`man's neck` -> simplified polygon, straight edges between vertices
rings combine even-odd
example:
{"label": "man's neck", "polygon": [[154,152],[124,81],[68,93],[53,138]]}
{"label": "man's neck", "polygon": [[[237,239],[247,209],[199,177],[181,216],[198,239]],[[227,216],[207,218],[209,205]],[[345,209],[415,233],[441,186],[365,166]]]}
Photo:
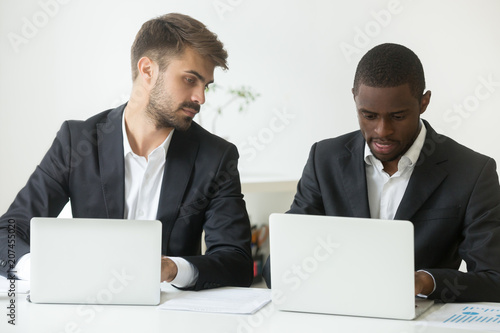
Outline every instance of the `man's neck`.
{"label": "man's neck", "polygon": [[145,110],[145,106],[142,107],[137,104],[133,106],[127,105],[124,112],[126,134],[131,148],[134,153],[147,159],[150,153],[164,142],[172,130],[172,128],[163,128],[157,129],[155,125],[146,115]]}
{"label": "man's neck", "polygon": [[396,160],[395,160],[388,162],[382,162],[383,166],[384,166],[383,170],[390,176],[394,175],[398,170],[398,164],[401,157]]}

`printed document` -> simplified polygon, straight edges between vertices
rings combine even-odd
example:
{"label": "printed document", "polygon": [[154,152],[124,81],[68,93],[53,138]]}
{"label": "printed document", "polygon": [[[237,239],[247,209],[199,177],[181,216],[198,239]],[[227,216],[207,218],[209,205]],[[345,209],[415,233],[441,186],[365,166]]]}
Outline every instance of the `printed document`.
{"label": "printed document", "polygon": [[238,314],[252,314],[256,312],[261,308],[271,301],[271,290],[259,288],[224,287],[220,288],[197,291],[184,291],[173,294],[171,299],[169,299],[158,307],[160,310],[178,310],[204,312]]}

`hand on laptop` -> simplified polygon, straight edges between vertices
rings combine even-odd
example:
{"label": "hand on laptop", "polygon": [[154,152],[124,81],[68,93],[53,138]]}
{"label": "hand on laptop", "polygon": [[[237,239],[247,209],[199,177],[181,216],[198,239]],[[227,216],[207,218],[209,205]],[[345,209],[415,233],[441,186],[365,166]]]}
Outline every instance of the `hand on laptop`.
{"label": "hand on laptop", "polygon": [[415,295],[427,295],[431,294],[434,290],[434,281],[431,275],[428,273],[424,271],[419,271],[415,272]]}
{"label": "hand on laptop", "polygon": [[166,257],[162,257],[161,260],[161,282],[166,281],[166,282],[170,282],[175,279],[176,275],[177,277],[178,270],[177,266],[170,258]]}

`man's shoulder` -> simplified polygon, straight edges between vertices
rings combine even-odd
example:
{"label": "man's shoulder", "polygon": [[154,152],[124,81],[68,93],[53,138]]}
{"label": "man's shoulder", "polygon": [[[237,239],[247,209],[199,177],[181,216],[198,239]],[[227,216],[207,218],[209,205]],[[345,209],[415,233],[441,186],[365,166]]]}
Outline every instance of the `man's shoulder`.
{"label": "man's shoulder", "polygon": [[98,124],[113,121],[121,121],[121,119],[125,105],[122,105],[113,109],[109,109],[96,114],[90,117],[85,120],[68,120],[67,122],[70,126],[89,127],[94,127]]}
{"label": "man's shoulder", "polygon": [[121,133],[121,122],[123,111],[125,105],[122,105],[114,109],[109,109],[96,114],[85,120],[67,120],[63,122],[57,135],[60,139],[64,141],[71,137],[71,141],[73,142],[83,137],[92,140],[96,140],[97,133],[99,130],[99,126],[103,125],[102,129],[104,133],[109,134],[118,131]]}
{"label": "man's shoulder", "polygon": [[428,131],[421,154],[428,155],[432,155],[433,153],[437,153],[437,158],[450,159],[461,161],[482,160],[482,161],[491,159],[491,158],[466,146],[443,134],[440,134],[435,131],[427,123]]}
{"label": "man's shoulder", "polygon": [[319,141],[315,144],[317,149],[322,150],[335,151],[333,150],[342,151],[346,149],[350,150],[364,146],[364,139],[360,131],[356,129],[356,131],[351,132],[335,137],[326,139]]}
{"label": "man's shoulder", "polygon": [[185,132],[184,135],[188,135],[191,139],[197,141],[205,149],[224,150],[230,147],[234,147],[234,145],[228,141],[218,136],[211,133],[195,122],[193,122],[190,127],[188,131]]}

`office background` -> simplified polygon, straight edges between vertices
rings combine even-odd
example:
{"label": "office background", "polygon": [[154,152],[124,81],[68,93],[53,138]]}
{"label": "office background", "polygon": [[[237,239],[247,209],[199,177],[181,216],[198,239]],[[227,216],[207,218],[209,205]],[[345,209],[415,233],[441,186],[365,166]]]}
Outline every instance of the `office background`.
{"label": "office background", "polygon": [[[431,122],[435,129],[476,150],[500,160],[498,145],[498,117],[500,102],[500,45],[498,41],[500,2],[496,0],[392,0],[334,1],[312,0],[305,1],[265,0],[143,0],[139,1],[27,0],[0,0],[0,214],[4,212],[47,150],[62,122],[67,119],[84,119],[126,101],[131,88],[130,47],[142,23],[153,17],[170,12],[181,12],[197,18],[218,34],[229,53],[229,72],[216,71],[215,77],[218,88],[208,93],[207,102],[201,113],[201,125],[236,144],[240,152],[240,170],[244,182],[261,181],[297,180],[306,161],[310,147],[316,141],[358,129],[351,89],[356,64],[364,53],[377,44],[391,42],[404,44],[415,51],[424,65],[428,89],[432,91],[431,103],[423,117]],[[239,112],[242,99],[232,100],[233,95],[226,90],[243,88],[258,96]],[[223,107],[222,114],[217,114],[217,107]]]}

